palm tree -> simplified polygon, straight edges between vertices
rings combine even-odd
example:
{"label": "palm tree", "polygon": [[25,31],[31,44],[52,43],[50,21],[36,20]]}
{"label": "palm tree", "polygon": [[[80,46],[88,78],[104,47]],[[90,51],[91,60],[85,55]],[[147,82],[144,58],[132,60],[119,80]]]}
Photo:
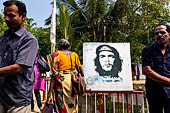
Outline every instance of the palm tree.
{"label": "palm tree", "polygon": [[63,37],[68,40],[69,40],[69,15],[66,5],[62,4],[59,6],[59,22],[60,24],[59,25],[61,30],[62,36]]}
{"label": "palm tree", "polygon": [[[139,57],[141,53],[143,46],[149,44],[152,39],[150,33],[152,30],[154,25],[160,22],[167,23],[170,18],[169,13],[169,9],[163,6],[170,2],[166,1],[162,1],[152,0],[154,1],[146,0],[77,0],[58,0],[57,5],[65,4],[66,5],[70,14],[69,19],[69,27],[68,25],[69,33],[69,39],[72,44],[73,48],[80,54],[83,52],[78,52],[78,48],[82,48],[82,43],[85,42],[131,42],[131,47],[138,52],[137,56]],[[137,59],[137,58],[132,55],[133,62]],[[60,24],[59,22],[58,20],[58,24]],[[137,52],[133,53],[136,54]]]}
{"label": "palm tree", "polygon": [[[91,41],[102,41],[103,28],[105,20],[105,15],[107,14],[108,10],[108,0],[80,0],[76,2],[75,0],[59,0],[57,3],[57,4],[59,8],[61,4],[65,4],[68,8],[68,10],[70,13],[70,21],[69,23],[71,28],[75,29],[73,30],[75,31],[81,35],[83,33],[88,31],[89,33],[89,37]],[[49,17],[47,21],[46,19],[46,24],[49,23],[50,23],[49,20],[50,19]],[[63,16],[59,14],[58,16],[60,18],[59,16]]]}

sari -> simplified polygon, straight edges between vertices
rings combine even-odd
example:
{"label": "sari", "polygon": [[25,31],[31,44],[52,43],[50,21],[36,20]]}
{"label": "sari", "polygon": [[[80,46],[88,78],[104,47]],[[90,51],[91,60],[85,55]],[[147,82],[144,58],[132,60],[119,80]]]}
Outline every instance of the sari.
{"label": "sari", "polygon": [[[71,52],[68,54],[66,54],[61,51],[57,51],[49,55],[49,58],[48,58],[50,62],[49,62],[51,70],[52,70],[53,75],[52,75],[55,79],[55,84],[53,89],[55,93],[55,104],[58,112],[61,113],[76,113],[77,109],[78,109],[78,105],[76,100],[77,96],[72,93],[71,73],[71,71],[75,70],[75,66],[77,61],[77,65],[81,66],[78,56],[75,52]],[[72,60],[72,64],[71,66],[71,62]]]}

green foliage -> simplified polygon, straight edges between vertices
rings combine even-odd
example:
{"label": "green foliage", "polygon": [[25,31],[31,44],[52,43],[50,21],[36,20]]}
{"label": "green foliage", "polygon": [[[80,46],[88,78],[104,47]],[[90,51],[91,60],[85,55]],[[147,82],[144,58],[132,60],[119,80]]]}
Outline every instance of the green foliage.
{"label": "green foliage", "polygon": [[45,59],[47,54],[48,55],[49,54],[51,49],[50,38],[50,29],[49,28],[45,28],[39,27],[35,29],[36,34],[34,34],[38,40],[39,44],[39,49],[42,56],[44,56]]}
{"label": "green foliage", "polygon": [[33,22],[35,21],[31,18],[26,18],[25,22],[24,23],[24,27],[30,32],[34,33],[35,29],[34,26],[37,24]]}
{"label": "green foliage", "polygon": [[50,30],[49,28],[35,27],[36,24],[32,18],[27,18],[24,24],[24,27],[36,37],[38,41],[39,45],[39,50],[41,54],[45,59],[47,54],[48,55],[50,52],[50,46],[51,48],[50,41],[50,36],[49,38],[50,34]]}
{"label": "green foliage", "polygon": [[[57,0],[57,7],[61,6],[60,7],[59,15],[57,15],[56,44],[60,38],[64,38],[64,37],[70,41],[71,45],[71,50],[76,51],[81,57],[83,54],[83,49],[82,51],[83,42],[110,42],[114,43],[121,42],[126,42],[130,43],[131,47],[131,59],[132,63],[141,63],[141,52],[144,47],[154,42],[152,32],[154,26],[159,23],[163,23],[167,24],[170,20],[170,16],[169,1],[167,0],[162,1],[158,0],[113,0],[115,1],[109,0],[77,0],[79,1],[73,0]],[[37,37],[40,46],[40,50],[43,56],[44,56],[50,53],[50,42],[49,38],[50,34],[50,28],[39,28],[35,27],[36,23],[34,23],[33,19],[29,18],[25,21],[25,28],[32,33]],[[2,34],[7,28],[2,15],[0,13],[0,34]],[[46,24],[49,25],[51,17],[46,19]]]}
{"label": "green foliage", "polygon": [[107,41],[112,42],[130,42],[131,46],[131,53],[132,63],[141,63],[141,52],[143,48],[144,47],[149,44],[153,43],[153,37],[152,33],[153,27],[154,26],[159,23],[165,23],[167,24],[168,22],[170,11],[166,6],[166,1],[162,1],[152,0],[154,1],[147,0],[143,1],[139,0],[117,0],[115,4],[110,12],[109,19],[110,17],[109,23],[107,26]]}
{"label": "green foliage", "polygon": [[2,14],[0,14],[0,35],[2,35],[3,34],[5,30],[7,30],[8,27],[7,26],[4,19]]}
{"label": "green foliage", "polygon": [[142,50],[146,45],[143,44],[138,41],[137,38],[131,38],[131,39],[130,43],[131,41],[130,46],[131,44],[130,48],[131,56],[131,61],[133,64],[137,64],[141,63],[141,56]]}
{"label": "green foliage", "polygon": [[[69,18],[69,40],[72,46],[71,49],[77,52],[81,55],[83,54],[82,49],[83,42],[110,42],[114,43],[119,42],[129,42],[131,46],[131,57],[132,63],[141,63],[141,52],[144,47],[149,44],[153,43],[153,38],[152,31],[154,26],[159,23],[168,23],[170,19],[170,10],[168,7],[169,1],[151,0],[153,1],[147,0],[113,0],[115,1],[109,0],[81,0],[77,1],[73,0],[58,0],[57,3],[59,7],[62,3],[66,5],[70,14]],[[60,33],[62,34],[61,28]],[[60,22],[59,25],[63,23]],[[65,25],[66,28],[68,25]]]}

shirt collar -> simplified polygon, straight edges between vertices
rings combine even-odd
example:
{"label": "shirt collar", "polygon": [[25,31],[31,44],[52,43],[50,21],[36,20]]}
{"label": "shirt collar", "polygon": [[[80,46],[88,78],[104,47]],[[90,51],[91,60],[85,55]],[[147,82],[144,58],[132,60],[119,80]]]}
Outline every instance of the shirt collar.
{"label": "shirt collar", "polygon": [[[21,37],[22,35],[26,30],[25,26],[24,28],[23,26],[22,28],[15,32],[14,34],[17,36]],[[9,29],[5,31],[4,34],[5,36],[9,36],[11,31],[10,29]]]}
{"label": "shirt collar", "polygon": [[[154,43],[154,47],[158,47],[159,49],[159,45],[156,43]],[[167,48],[170,48],[170,44],[168,42]]]}
{"label": "shirt collar", "polygon": [[[161,50],[158,44],[156,43],[154,43],[153,47],[155,48],[159,48],[160,52]],[[168,43],[167,47],[166,52],[169,52],[170,50],[170,44]]]}

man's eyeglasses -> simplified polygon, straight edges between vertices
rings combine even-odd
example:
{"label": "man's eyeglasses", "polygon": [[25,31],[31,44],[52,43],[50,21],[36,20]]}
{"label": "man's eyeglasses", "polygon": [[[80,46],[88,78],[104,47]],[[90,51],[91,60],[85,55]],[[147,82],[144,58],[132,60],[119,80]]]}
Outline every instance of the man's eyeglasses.
{"label": "man's eyeglasses", "polygon": [[155,32],[154,35],[158,35],[159,33],[163,35],[167,33],[163,31],[159,31],[161,32]]}

